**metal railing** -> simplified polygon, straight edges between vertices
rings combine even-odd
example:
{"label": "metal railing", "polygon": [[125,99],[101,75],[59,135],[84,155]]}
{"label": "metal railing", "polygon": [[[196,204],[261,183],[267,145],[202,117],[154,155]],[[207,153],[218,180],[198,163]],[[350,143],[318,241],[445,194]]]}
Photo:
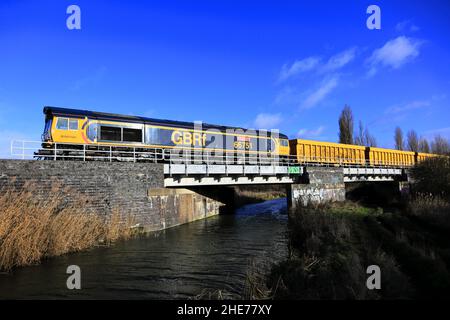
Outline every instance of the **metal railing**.
{"label": "metal railing", "polygon": [[214,150],[192,151],[188,149],[172,148],[174,149],[112,146],[92,144],[74,144],[54,143],[43,149],[41,141],[11,140],[11,155],[16,158],[23,159],[58,160],[99,161],[157,162],[199,164],[226,164],[286,166],[290,167],[297,166],[353,167],[384,168],[388,167],[403,168],[412,166],[414,164],[395,161],[377,161],[351,158],[296,155],[284,156],[273,155],[265,153],[253,154],[246,154],[240,151],[230,152],[215,152]]}

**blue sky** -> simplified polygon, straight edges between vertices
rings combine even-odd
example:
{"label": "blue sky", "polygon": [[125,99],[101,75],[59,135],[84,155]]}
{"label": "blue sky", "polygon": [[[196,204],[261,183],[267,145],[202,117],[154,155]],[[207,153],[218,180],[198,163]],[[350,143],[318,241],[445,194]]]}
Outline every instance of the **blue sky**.
{"label": "blue sky", "polygon": [[[450,138],[450,4],[447,0],[409,1],[181,1],[55,1],[1,0],[0,6],[0,155],[8,154],[9,140],[13,138],[39,140],[43,127],[42,106],[51,105],[189,121],[199,120],[212,123],[238,126],[276,128],[290,136],[331,141],[337,141],[337,118],[344,104],[351,105],[356,119],[367,124],[381,146],[392,147],[394,127],[398,125],[406,131],[413,128],[421,135],[431,137],[438,132]],[[66,7],[76,3],[81,9],[81,30],[68,30],[66,26]],[[381,30],[369,30],[366,26],[366,9],[371,3],[381,7]]]}

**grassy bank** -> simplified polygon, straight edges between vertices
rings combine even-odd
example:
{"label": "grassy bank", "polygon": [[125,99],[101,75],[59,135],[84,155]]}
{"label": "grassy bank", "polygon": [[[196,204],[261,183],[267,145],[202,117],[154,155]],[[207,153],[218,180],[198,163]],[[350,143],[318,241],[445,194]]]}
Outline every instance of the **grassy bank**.
{"label": "grassy bank", "polygon": [[80,198],[71,205],[65,202],[57,185],[46,199],[38,199],[35,195],[36,187],[28,186],[22,191],[9,191],[0,195],[0,270],[10,270],[15,267],[37,264],[44,259],[69,253],[84,250],[101,244],[105,245],[121,239],[130,237],[132,232],[129,227],[133,224],[130,218],[124,223],[119,213],[114,213],[110,219],[106,220],[94,214],[89,214],[83,207],[83,203],[87,200]]}
{"label": "grassy bank", "polygon": [[234,188],[235,193],[235,197],[234,201],[235,207],[240,207],[247,204],[257,203],[280,198],[286,197],[286,190],[285,186],[271,185],[260,185],[258,186],[239,186]]}
{"label": "grassy bank", "polygon": [[[289,233],[290,247],[290,258],[273,266],[268,274],[264,278],[252,276],[260,280],[249,284],[252,289],[247,298],[302,299],[398,299],[427,298],[450,298],[450,230],[448,222],[450,207],[447,201],[436,199],[417,198],[411,202],[406,210],[397,212],[385,212],[381,209],[368,208],[352,203],[326,205],[299,209],[292,214]],[[367,275],[366,268],[370,265],[377,265],[381,268],[382,290],[368,290],[366,286]]]}
{"label": "grassy bank", "polygon": [[[268,272],[254,272],[249,275],[247,298],[256,299],[266,298],[287,299],[450,299],[450,158],[446,157],[428,159],[411,170],[415,182],[412,186],[413,192],[407,202],[392,201],[385,197],[379,197],[373,192],[365,192],[366,197],[358,197],[372,208],[351,202],[299,208],[290,214],[289,249],[289,258],[272,266]],[[381,270],[381,290],[370,290],[365,286],[368,276],[366,272],[368,265],[378,265]],[[372,206],[378,202],[384,209]]]}

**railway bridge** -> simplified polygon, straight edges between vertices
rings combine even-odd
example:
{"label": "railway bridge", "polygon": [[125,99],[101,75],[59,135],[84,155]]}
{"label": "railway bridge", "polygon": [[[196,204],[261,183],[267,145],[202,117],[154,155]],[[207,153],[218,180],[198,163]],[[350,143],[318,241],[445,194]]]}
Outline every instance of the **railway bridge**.
{"label": "railway bridge", "polygon": [[344,201],[346,193],[346,185],[356,182],[381,182],[390,181],[398,183],[399,188],[407,187],[408,171],[406,167],[379,167],[359,164],[354,166],[343,159],[342,163],[333,165],[308,159],[302,162],[291,159],[232,159],[228,157],[185,155],[181,157],[170,157],[161,150],[155,150],[150,154],[142,155],[135,151],[126,156],[122,153],[118,154],[110,150],[103,150],[94,154],[87,152],[84,148],[75,150],[60,148],[38,160],[30,160],[36,157],[36,149],[27,142],[14,142],[11,146],[12,156],[20,159],[0,160],[0,189],[17,188],[33,185],[37,197],[48,197],[53,192],[55,185],[60,187],[67,202],[83,202],[83,208],[98,214],[108,215],[117,210],[126,215],[132,215],[138,225],[147,231],[158,230],[219,214],[227,205],[232,206],[234,199],[234,185],[270,185],[276,184],[285,186],[289,206],[305,205],[310,202]]}

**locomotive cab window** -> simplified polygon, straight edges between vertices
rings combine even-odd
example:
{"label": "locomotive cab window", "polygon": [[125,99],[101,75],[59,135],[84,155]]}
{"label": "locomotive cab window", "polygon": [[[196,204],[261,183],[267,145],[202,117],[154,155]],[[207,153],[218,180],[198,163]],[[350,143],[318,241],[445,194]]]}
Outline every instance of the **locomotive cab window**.
{"label": "locomotive cab window", "polygon": [[78,130],[78,120],[76,119],[62,118],[58,118],[57,122],[56,127],[58,130]]}
{"label": "locomotive cab window", "polygon": [[283,139],[281,140],[280,141],[280,145],[284,147],[287,147],[288,145],[288,140]]}
{"label": "locomotive cab window", "polygon": [[68,130],[68,125],[69,119],[67,118],[58,118],[57,122],[56,127],[58,130]]}
{"label": "locomotive cab window", "polygon": [[141,129],[137,129],[123,128],[123,141],[126,142],[142,142],[142,131]]}
{"label": "locomotive cab window", "polygon": [[105,126],[101,126],[100,131],[100,138],[101,140],[114,141],[120,142],[122,139],[121,134],[122,136],[121,128],[119,127]]}
{"label": "locomotive cab window", "polygon": [[78,120],[76,119],[69,119],[69,130],[78,130]]}

